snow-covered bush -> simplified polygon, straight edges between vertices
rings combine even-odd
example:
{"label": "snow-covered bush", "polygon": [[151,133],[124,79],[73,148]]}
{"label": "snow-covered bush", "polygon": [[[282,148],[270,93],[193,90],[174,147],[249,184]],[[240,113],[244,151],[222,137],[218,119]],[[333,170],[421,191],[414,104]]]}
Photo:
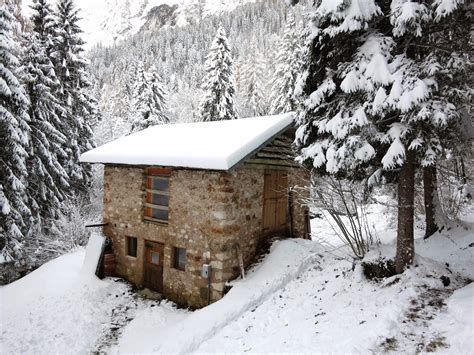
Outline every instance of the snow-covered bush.
{"label": "snow-covered bush", "polygon": [[472,180],[474,176],[472,176],[472,166],[466,166],[462,159],[453,159],[450,161],[443,161],[438,164],[438,180],[437,178],[438,185],[439,205],[444,217],[451,221],[457,222],[464,209],[472,202]]}
{"label": "snow-covered bush", "polygon": [[38,229],[34,230],[25,243],[25,251],[28,256],[28,268],[24,271],[30,271],[40,266],[50,260],[60,255],[70,252],[78,247],[86,245],[89,237],[90,233],[85,227],[85,222],[86,218],[81,212],[84,202],[76,201],[67,204],[66,213],[60,216],[58,220],[51,224],[47,232]]}

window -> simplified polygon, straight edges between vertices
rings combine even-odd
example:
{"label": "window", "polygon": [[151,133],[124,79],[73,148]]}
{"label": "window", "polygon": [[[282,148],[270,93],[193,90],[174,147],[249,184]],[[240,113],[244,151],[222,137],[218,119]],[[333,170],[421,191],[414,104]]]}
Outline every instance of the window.
{"label": "window", "polygon": [[127,236],[127,255],[134,257],[138,256],[137,255],[137,238],[133,237]]}
{"label": "window", "polygon": [[160,263],[160,259],[159,261],[160,257],[159,259],[160,255],[159,252],[153,251],[151,251],[151,263],[154,264],[159,265]]}
{"label": "window", "polygon": [[186,249],[182,248],[176,248],[175,246],[174,251],[174,268],[178,269],[179,270],[185,271],[186,263]]}
{"label": "window", "polygon": [[149,220],[162,223],[168,223],[169,189],[169,178],[172,170],[168,168],[148,168],[147,173],[145,211],[145,220]]}

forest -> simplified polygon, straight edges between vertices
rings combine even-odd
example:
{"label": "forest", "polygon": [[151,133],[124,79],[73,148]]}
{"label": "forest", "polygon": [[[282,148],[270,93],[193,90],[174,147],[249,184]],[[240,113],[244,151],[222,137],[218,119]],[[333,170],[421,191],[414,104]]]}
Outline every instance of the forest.
{"label": "forest", "polygon": [[[284,292],[290,300],[298,291],[325,302],[314,316],[314,327],[331,307],[330,289],[341,303],[352,304],[341,289],[351,288],[361,309],[370,305],[363,303],[369,291],[384,298],[383,307],[390,308],[387,298],[400,296],[404,303],[394,313],[412,312],[416,330],[412,333],[401,323],[395,336],[377,334],[371,348],[364,348],[353,335],[354,348],[345,349],[349,352],[383,352],[413,350],[413,344],[403,343],[407,339],[423,340],[417,351],[448,348],[442,331],[433,338],[418,333],[448,305],[451,296],[471,284],[473,205],[473,145],[472,3],[461,0],[314,0],[267,0],[243,2],[231,10],[204,14],[201,2],[194,4],[183,25],[175,23],[178,5],[148,14],[156,21],[110,44],[84,43],[80,9],[74,0],[35,0],[27,17],[21,0],[4,0],[0,8],[0,283],[5,290],[62,258],[75,259],[88,242],[92,230],[85,225],[102,222],[103,166],[81,163],[81,155],[108,142],[158,125],[233,120],[293,112],[295,137],[291,145],[297,164],[311,177],[310,187],[296,187],[287,193],[308,208],[312,232],[311,241],[278,240],[262,260],[263,270],[275,268],[280,274],[271,279],[269,270],[241,280],[221,305],[221,324],[196,331],[197,343],[186,340],[183,344],[153,343],[143,351],[173,352],[233,350],[232,340],[246,338],[229,326],[239,318],[248,334],[254,326],[264,335],[266,327],[249,320],[249,312],[274,311]],[[124,328],[135,316],[140,319],[140,308],[155,307],[142,300],[127,309],[120,302],[130,302],[127,286],[109,286],[118,299],[103,306],[120,308]],[[120,333],[115,343],[87,344],[76,351],[131,351],[129,339],[131,333]],[[196,329],[200,312],[180,314],[174,304],[162,312],[190,318],[182,329]],[[235,348],[265,351],[276,350],[243,340]],[[300,277],[318,284],[318,292],[299,287]],[[227,336],[207,340],[217,326],[224,328]],[[332,269],[330,285],[317,271]],[[314,348],[292,348],[289,340],[290,351],[310,351]],[[278,255],[288,266],[287,271],[273,255]],[[357,324],[365,328],[366,313]],[[386,314],[384,326],[395,316]],[[232,304],[241,310],[232,314]],[[345,318],[341,314],[331,322]]]}

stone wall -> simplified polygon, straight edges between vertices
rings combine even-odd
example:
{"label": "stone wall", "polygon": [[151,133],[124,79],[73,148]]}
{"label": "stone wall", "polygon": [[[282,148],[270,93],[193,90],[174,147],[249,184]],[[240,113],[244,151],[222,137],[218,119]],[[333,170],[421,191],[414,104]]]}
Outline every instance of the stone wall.
{"label": "stone wall", "polygon": [[[227,208],[224,224],[226,224],[225,235],[227,250],[223,254],[223,279],[228,279],[236,277],[240,274],[239,259],[239,251],[242,255],[243,263],[245,268],[255,260],[256,253],[267,237],[262,234],[264,178],[264,168],[256,168],[252,166],[243,165],[243,167],[230,172],[229,184],[231,193],[228,198],[233,202]],[[292,234],[295,237],[308,238],[307,219],[307,207],[302,203],[308,193],[308,189],[300,189],[309,184],[309,176],[303,169],[285,168],[288,173],[288,186],[298,186],[298,192],[294,194],[291,218],[288,214],[288,229],[292,218],[293,227]]]}
{"label": "stone wall", "polygon": [[[104,228],[105,234],[113,239],[113,246],[116,257],[117,274],[126,278],[139,286],[143,284],[144,262],[144,240],[159,242],[165,245],[164,253],[163,292],[166,296],[175,301],[195,307],[207,305],[207,280],[201,277],[201,265],[209,260],[204,259],[205,251],[210,251],[212,256],[216,247],[214,237],[222,228],[221,221],[215,217],[220,215],[222,208],[220,201],[226,199],[227,189],[227,173],[192,170],[173,170],[170,180],[169,219],[168,225],[164,225],[143,221],[146,176],[144,168],[118,167],[106,166],[104,174],[104,220],[110,224]],[[187,248],[187,260],[186,271],[176,270],[172,264],[173,247]],[[137,258],[126,255],[126,236],[138,237]],[[222,297],[216,294],[213,300]],[[223,285],[215,287],[223,290]]]}
{"label": "stone wall", "polygon": [[[159,242],[165,244],[164,253],[163,292],[166,297],[185,306],[200,307],[207,304],[208,280],[201,277],[202,264],[208,262],[212,264],[211,293],[211,300],[217,300],[223,296],[226,282],[240,274],[239,255],[242,255],[245,267],[253,260],[259,244],[262,226],[264,169],[250,168],[244,166],[229,172],[198,170],[174,169],[170,178],[169,221],[168,225],[162,225],[151,222],[143,221],[146,177],[145,168],[105,166],[104,175],[104,221],[109,222],[108,226],[104,227],[104,233],[112,238],[114,251],[116,256],[117,274],[140,286],[143,285],[145,240]],[[173,247],[187,248],[187,262],[185,271],[173,269]],[[300,206],[296,206],[293,211],[294,229],[299,235],[304,231],[304,215]],[[126,236],[136,237],[138,241],[137,258],[126,255]],[[293,183],[301,170],[289,169],[289,182]]]}

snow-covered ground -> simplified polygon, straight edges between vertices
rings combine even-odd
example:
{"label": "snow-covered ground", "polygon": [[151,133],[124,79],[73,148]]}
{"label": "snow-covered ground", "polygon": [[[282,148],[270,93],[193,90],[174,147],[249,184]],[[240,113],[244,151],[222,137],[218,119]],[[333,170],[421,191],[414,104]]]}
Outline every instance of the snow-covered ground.
{"label": "snow-covered ground", "polygon": [[[174,353],[259,352],[363,353],[392,351],[397,353],[436,352],[458,354],[473,354],[474,285],[470,283],[474,276],[474,234],[472,228],[460,227],[437,234],[427,240],[417,239],[415,266],[400,275],[389,278],[380,283],[365,280],[360,265],[353,266],[340,245],[324,219],[314,219],[313,230],[316,239],[326,235],[332,245],[322,245],[319,241],[289,240],[276,242],[267,257],[249,273],[246,279],[233,282],[233,287],[222,300],[195,312],[177,309],[170,303],[143,300],[133,294],[128,286],[112,279],[100,280],[85,276],[82,266],[85,253],[80,250],[54,260],[22,279],[0,289],[1,311],[0,350],[2,354],[35,353],[33,354],[103,352],[112,353]],[[389,241],[395,236],[386,209],[379,206],[368,211],[381,240],[388,242],[373,250],[367,259],[394,255],[394,245]],[[447,277],[450,285],[445,286]]]}

